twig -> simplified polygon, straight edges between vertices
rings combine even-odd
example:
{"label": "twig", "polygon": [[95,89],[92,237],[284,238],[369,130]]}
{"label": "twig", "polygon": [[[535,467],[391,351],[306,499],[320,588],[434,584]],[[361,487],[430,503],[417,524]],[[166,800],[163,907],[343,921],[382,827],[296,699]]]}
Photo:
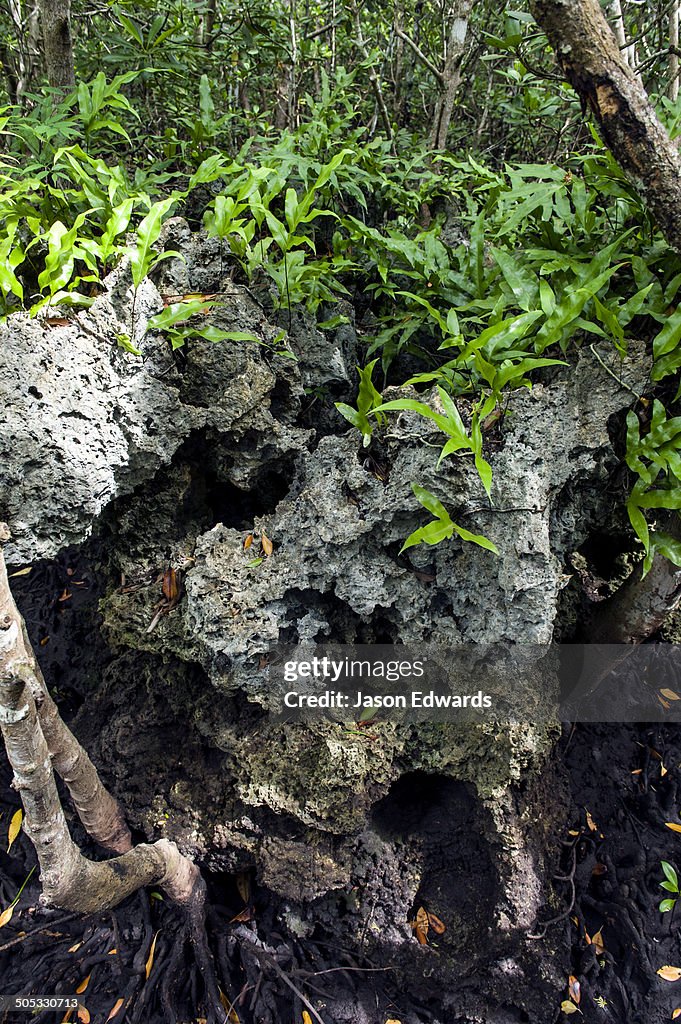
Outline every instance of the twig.
{"label": "twig", "polygon": [[248,948],[248,951],[261,960],[265,960],[275,971],[284,982],[294,993],[308,1010],[313,1017],[317,1020],[318,1024],[325,1024],[325,1021],[321,1017],[313,1005],[291,980],[279,965],[274,957],[247,941],[243,941],[243,946]]}
{"label": "twig", "polygon": [[640,401],[642,400],[642,396],[620,378],[610,369],[596,350],[593,344],[589,344],[589,348],[599,363],[612,378],[622,387],[633,395]]}
{"label": "twig", "polygon": [[69,921],[80,918],[84,921],[90,917],[98,915],[88,915],[86,918],[79,914],[73,913],[62,917],[54,921],[49,922],[17,937],[1,945],[0,946],[0,953],[32,938],[33,936]]}
{"label": "twig", "polygon": [[444,75],[429,59],[423,52],[415,41],[399,27],[396,25],[394,30],[396,35],[409,45],[418,58],[437,80],[443,88],[445,84]]}

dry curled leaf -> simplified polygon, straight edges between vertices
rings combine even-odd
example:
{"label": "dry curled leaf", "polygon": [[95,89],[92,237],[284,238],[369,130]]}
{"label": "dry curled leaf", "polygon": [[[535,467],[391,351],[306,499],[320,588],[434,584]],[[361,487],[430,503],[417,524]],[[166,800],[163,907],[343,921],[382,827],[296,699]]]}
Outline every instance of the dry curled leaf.
{"label": "dry curled leaf", "polygon": [[430,926],[436,934],[441,935],[446,931],[446,927],[442,921],[434,914],[428,911],[427,915]]}
{"label": "dry curled leaf", "polygon": [[253,917],[253,907],[247,906],[239,913],[232,918],[228,923],[234,923],[245,922],[250,921]]}
{"label": "dry curled leaf", "polygon": [[235,1009],[232,1001],[230,1001],[223,991],[219,987],[218,991],[221,1004],[227,1013],[227,1018],[230,1024],[240,1024],[240,1019]]}
{"label": "dry curled leaf", "polygon": [[402,1024],[402,1022],[394,1018],[391,1018],[387,1020],[386,1019],[385,1024]]}
{"label": "dry curled leaf", "polygon": [[427,944],[427,937],[430,925],[427,911],[423,907],[419,907],[414,920],[409,923],[414,932],[418,942],[422,945]]}
{"label": "dry curled leaf", "polygon": [[569,991],[570,997],[574,1003],[578,1005],[581,999],[581,987],[578,980],[575,976],[571,975],[569,977]]}
{"label": "dry curled leaf", "polygon": [[263,532],[261,538],[261,546],[263,551],[265,555],[269,557],[273,552],[273,543],[271,539]]}
{"label": "dry curled leaf", "polygon": [[303,1024],[312,1024],[312,1018],[307,1010],[302,1010],[302,1018]]}
{"label": "dry curled leaf", "polygon": [[91,1017],[89,1012],[85,1006],[80,1003],[78,1007],[77,1014],[78,1020],[82,1022],[82,1024],[90,1024]]}
{"label": "dry curled leaf", "polygon": [[30,566],[23,569],[17,571],[13,573],[9,574],[9,578],[23,577],[31,573],[32,567]]}
{"label": "dry curled leaf", "polygon": [[602,929],[599,929],[592,937],[591,942],[593,945],[598,956],[600,956],[605,951],[605,947],[602,935]]}
{"label": "dry curled leaf", "polygon": [[673,1021],[681,1016],[681,1007],[677,1007],[672,1013],[671,1018]]}
{"label": "dry curled leaf", "polygon": [[156,944],[159,932],[157,931],[154,936],[151,945],[149,954],[145,966],[145,974],[147,980],[149,978],[153,965]]}
{"label": "dry curled leaf", "polygon": [[247,905],[250,901],[251,890],[250,889],[250,877],[248,872],[238,872],[236,876],[236,883],[239,894]]}
{"label": "dry curled leaf", "polygon": [[681,968],[679,967],[669,965],[665,965],[658,969],[656,973],[665,980],[671,982],[675,982],[681,980]]}
{"label": "dry curled leaf", "polygon": [[176,602],[179,596],[179,580],[176,572],[172,567],[168,567],[163,574],[162,591],[164,597],[170,602]]}
{"label": "dry curled leaf", "polygon": [[92,974],[88,974],[84,980],[80,983],[76,989],[76,994],[80,994],[84,992],[87,988]]}
{"label": "dry curled leaf", "polygon": [[676,823],[672,822],[666,822],[665,825],[673,831],[677,832],[681,832],[681,824]]}
{"label": "dry curled leaf", "polygon": [[12,918],[14,910],[15,904],[10,904],[0,915],[0,928],[1,928],[8,924]]}
{"label": "dry curled leaf", "polygon": [[69,592],[66,587],[58,599],[59,602],[64,602],[69,600],[72,596],[71,592]]}
{"label": "dry curled leaf", "polygon": [[74,952],[78,950],[82,944],[82,942],[77,942],[67,950],[70,953]]}
{"label": "dry curled leaf", "polygon": [[586,813],[586,820],[589,830],[593,832],[597,831],[597,826],[594,821],[591,815],[587,808]]}
{"label": "dry curled leaf", "polygon": [[122,997],[116,1001],[111,1009],[107,1018],[106,1017],[106,1022],[112,1020],[118,1013],[124,1004],[124,998]]}
{"label": "dry curled leaf", "polygon": [[23,818],[23,811],[19,809],[13,814],[8,831],[8,843],[7,852],[8,854],[21,829]]}
{"label": "dry curled leaf", "polygon": [[564,1000],[561,1004],[561,1011],[566,1014],[569,1015],[579,1012],[578,1007],[570,1000]]}
{"label": "dry curled leaf", "polygon": [[672,690],[667,688],[660,689],[660,694],[668,700],[671,701],[676,701],[681,699],[677,693]]}
{"label": "dry curled leaf", "polygon": [[251,533],[249,533],[244,540],[243,545],[244,550],[248,550],[252,546],[254,539],[254,535]]}

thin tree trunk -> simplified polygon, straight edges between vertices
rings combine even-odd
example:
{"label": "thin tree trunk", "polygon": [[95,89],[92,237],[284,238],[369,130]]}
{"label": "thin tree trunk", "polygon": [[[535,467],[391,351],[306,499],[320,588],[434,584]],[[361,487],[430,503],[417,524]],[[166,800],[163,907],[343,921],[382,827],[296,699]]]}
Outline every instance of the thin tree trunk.
{"label": "thin tree trunk", "polygon": [[604,139],[617,160],[636,186],[671,245],[681,253],[681,156],[658,119],[642,84],[621,55],[617,43],[597,0],[531,0],[532,13],[546,33],[566,77],[580,95],[584,107],[590,107],[601,128]]}
{"label": "thin tree trunk", "polygon": [[84,857],[71,838],[58,794],[47,743],[41,728],[32,694],[32,672],[25,664],[14,663],[11,669],[0,676],[0,728],[14,776],[14,784],[20,794],[25,812],[24,829],[34,845],[39,860],[44,903],[80,913],[91,913],[110,909],[144,885],[159,884],[178,902],[188,904],[195,900],[203,904],[203,884],[195,865],[182,856],[175,845],[163,839],[153,845],[142,844],[109,861],[93,862]]}
{"label": "thin tree trunk", "polygon": [[199,17],[198,36],[197,40],[198,44],[205,47],[210,50],[212,47],[212,39],[217,11],[217,0],[208,0],[204,10]]}
{"label": "thin tree trunk", "polygon": [[620,0],[611,0],[608,9],[612,24],[613,30],[621,52],[626,61],[632,69],[636,69],[637,61],[635,46],[627,40],[624,18]]}
{"label": "thin tree trunk", "polygon": [[120,805],[105,789],[91,760],[63,721],[56,706],[49,693],[27,636],[24,623],[12,596],[1,546],[10,536],[5,523],[0,525],[0,673],[8,672],[13,662],[25,665],[30,671],[29,683],[42,731],[49,749],[52,765],[67,786],[77,812],[87,832],[101,845],[117,853],[124,853],[132,847],[131,837]]}
{"label": "thin tree trunk", "polygon": [[670,74],[669,97],[674,103],[678,99],[679,91],[679,30],[680,8],[679,0],[673,0],[669,15],[669,41],[671,53],[670,60]]}
{"label": "thin tree trunk", "polygon": [[41,21],[46,73],[49,85],[55,89],[68,90],[75,86],[75,76],[71,25],[70,0],[39,0],[40,17]]}
{"label": "thin tree trunk", "polygon": [[[372,65],[369,70],[369,76],[377,107],[378,113],[383,123],[388,140],[392,141],[392,127],[384,98],[380,78]],[[368,61],[370,55],[363,34],[359,8],[354,3],[352,9],[354,18],[356,34],[356,43],[364,59]]]}
{"label": "thin tree trunk", "polygon": [[298,71],[298,50],[295,0],[289,0],[289,26],[291,49],[291,59],[289,73],[288,100],[287,120],[289,127],[294,128],[298,127],[297,75]]}
{"label": "thin tree trunk", "polygon": [[449,11],[450,27],[445,46],[444,63],[442,74],[442,91],[436,105],[429,143],[433,149],[445,149],[455,102],[461,79],[461,66],[466,44],[469,18],[472,7],[472,0],[455,0]]}
{"label": "thin tree trunk", "polygon": [[29,0],[22,4],[22,0],[6,0],[4,5],[12,24],[13,36],[12,45],[2,45],[2,64],[7,80],[10,103],[20,103],[24,93],[31,88],[40,53],[40,34],[38,0]]}
{"label": "thin tree trunk", "polygon": [[[44,903],[85,914],[115,906],[143,885],[160,884],[174,900],[186,907],[195,921],[203,912],[205,885],[196,866],[167,840],[132,847],[119,805],[104,789],[93,765],[61,719],[47,692],[26,636],[25,626],[10,591],[5,563],[0,548],[0,729],[25,811],[24,827],[35,848],[40,864]],[[55,782],[53,766],[58,768],[71,793],[78,814],[89,835],[109,847],[124,853],[109,861],[93,862],[84,857],[70,835]],[[9,539],[9,529],[0,523],[0,543]]]}

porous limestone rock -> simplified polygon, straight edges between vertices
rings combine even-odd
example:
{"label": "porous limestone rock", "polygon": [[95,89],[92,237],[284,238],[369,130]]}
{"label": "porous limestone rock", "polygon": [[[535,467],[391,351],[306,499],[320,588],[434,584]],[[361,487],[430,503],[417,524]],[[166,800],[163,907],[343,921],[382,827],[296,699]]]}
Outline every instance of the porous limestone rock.
{"label": "porous limestone rock", "polygon": [[[292,361],[272,354],[267,346],[276,332],[246,290],[233,287],[211,321],[220,327],[251,333],[263,338],[263,346],[253,343],[215,345],[205,341],[195,347],[185,368],[162,337],[146,330],[147,318],[163,309],[162,297],[150,281],[145,279],[134,298],[128,265],[124,263],[106,279],[107,290],[85,311],[71,317],[38,317],[16,314],[0,325],[0,516],[11,524],[12,540],[5,553],[11,564],[53,556],[62,548],[86,540],[102,511],[114,500],[149,483],[188,437],[202,428],[229,435],[232,444],[252,433],[265,440],[258,462],[304,444],[305,432],[286,424],[294,418],[302,390]],[[142,356],[123,351],[116,342],[119,335],[131,335]],[[276,420],[268,409],[276,387],[281,411],[291,406],[289,415]]]}
{"label": "porous limestone rock", "polygon": [[[645,353],[634,343],[624,363],[605,346],[511,395],[503,419],[486,437],[485,453],[495,472],[490,501],[467,454],[436,462],[443,438],[430,421],[411,411],[391,415],[367,448],[344,421],[335,433],[298,424],[306,387],[344,387],[353,358],[352,339],[314,338],[314,352],[305,354],[305,331],[296,328],[300,362],[275,354],[280,328],[268,319],[257,297],[231,283],[218,245],[174,220],[166,230],[165,245],[185,251],[188,261],[168,260],[136,296],[134,331],[129,273],[122,265],[89,311],[62,327],[14,315],[0,330],[0,516],[13,527],[12,563],[49,556],[106,525],[107,558],[126,575],[124,587],[112,585],[103,606],[106,640],[122,653],[107,666],[94,709],[83,706],[77,728],[146,833],[177,839],[182,848],[222,871],[255,866],[260,882],[284,900],[301,928],[319,920],[341,928],[346,941],[398,966],[414,984],[423,984],[423,954],[408,925],[408,913],[423,899],[439,906],[449,925],[428,983],[445,991],[457,974],[489,966],[488,991],[528,1007],[565,982],[559,959],[552,976],[537,980],[541,966],[523,937],[546,895],[545,830],[557,811],[540,773],[553,739],[550,723],[516,726],[382,723],[371,733],[328,720],[283,725],[267,713],[280,702],[267,671],[267,653],[277,643],[547,644],[554,636],[572,554],[610,511],[606,485],[619,461],[609,435],[609,420],[627,408],[649,373]],[[145,318],[187,291],[221,293],[209,322],[261,337],[262,345],[190,341],[178,360],[164,339],[144,331]],[[499,556],[461,539],[399,551],[407,535],[430,518],[410,490],[413,481],[433,492],[460,525],[495,541]],[[183,572],[179,605],[159,616],[159,574],[167,564]],[[162,779],[170,748],[177,752],[160,793],[140,789],[139,764],[148,764],[150,780]],[[114,342],[119,333],[133,333],[143,357],[126,354]],[[450,995],[450,1013],[471,1009],[463,996]]]}

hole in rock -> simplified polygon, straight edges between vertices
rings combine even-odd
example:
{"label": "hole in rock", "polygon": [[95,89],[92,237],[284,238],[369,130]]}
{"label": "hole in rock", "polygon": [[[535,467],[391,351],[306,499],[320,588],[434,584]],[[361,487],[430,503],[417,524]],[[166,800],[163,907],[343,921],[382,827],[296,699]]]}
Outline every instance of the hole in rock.
{"label": "hole in rock", "polygon": [[205,496],[213,522],[221,522],[226,526],[241,530],[250,529],[253,525],[255,518],[273,512],[281,500],[287,495],[293,475],[291,464],[281,463],[276,469],[267,466],[262,469],[254,486],[248,490],[242,490],[231,482],[219,479],[215,473],[207,472],[204,478]]}
{"label": "hole in rock", "polygon": [[616,533],[595,533],[590,536],[581,546],[578,550],[585,558],[592,572],[605,579],[609,579],[613,573],[613,567],[619,558],[631,549],[630,537]]}
{"label": "hole in rock", "polygon": [[497,873],[492,862],[489,843],[484,834],[481,807],[470,786],[443,776],[417,771],[403,775],[391,788],[388,794],[374,806],[371,817],[375,828],[383,839],[393,844],[406,875],[417,868],[420,880],[412,905],[404,908],[404,916],[411,921],[420,907],[437,916],[447,929],[440,937],[432,931],[428,937],[443,949],[462,950],[481,942],[493,921],[498,885]]}
{"label": "hole in rock", "polygon": [[[280,629],[279,643],[297,643],[304,639],[320,642],[324,640],[340,644],[392,644],[398,641],[398,625],[390,620],[385,610],[377,610],[369,616],[361,616],[346,602],[331,591],[320,592],[311,588],[301,589],[292,588],[286,595],[287,612],[286,619],[288,624]],[[318,623],[316,635],[301,637],[301,620],[311,615]]]}

